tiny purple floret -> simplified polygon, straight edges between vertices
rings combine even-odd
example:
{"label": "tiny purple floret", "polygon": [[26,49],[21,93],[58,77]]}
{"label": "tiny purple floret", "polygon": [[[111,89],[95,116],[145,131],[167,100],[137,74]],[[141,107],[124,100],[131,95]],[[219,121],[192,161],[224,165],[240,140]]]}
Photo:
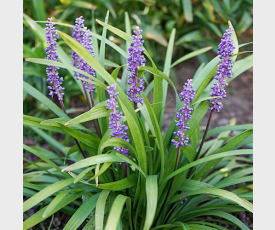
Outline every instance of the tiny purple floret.
{"label": "tiny purple floret", "polygon": [[[46,56],[45,59],[54,61],[59,62],[58,55],[56,51],[58,46],[56,41],[59,36],[56,31],[55,27],[55,23],[52,22],[52,18],[48,18],[46,26],[46,39],[47,47],[45,50],[47,54],[47,58]],[[65,89],[65,88],[61,86],[63,81],[63,80],[62,76],[61,79],[58,74],[58,69],[60,68],[53,66],[47,66],[46,71],[48,77],[47,82],[48,82],[53,85],[51,86],[47,86],[50,91],[49,95],[52,97],[57,94],[58,100],[62,101],[63,99],[64,93],[60,92]]]}
{"label": "tiny purple floret", "polygon": [[[116,88],[117,84],[111,84],[113,85],[107,87],[107,91],[111,98],[106,101],[107,103],[106,108],[113,111],[110,113],[109,122],[109,129],[113,129],[110,135],[111,137],[115,137],[123,139],[127,142],[129,143],[129,139],[127,135],[128,126],[124,125],[122,120],[121,120],[123,116],[123,113],[118,110],[117,111],[118,105],[117,98],[118,92],[116,92]],[[131,158],[131,155],[129,155],[129,150],[125,148],[121,147],[114,147],[114,149],[118,151],[122,154],[127,156]]]}
{"label": "tiny purple floret", "polygon": [[[72,35],[75,40],[77,41],[93,55],[91,56],[95,56],[94,53],[92,44],[92,38],[90,32],[91,31],[86,28],[88,27],[84,27],[84,21],[83,16],[81,16],[75,20],[75,26],[74,31]],[[95,70],[92,68],[81,58],[79,56],[74,50],[72,53],[72,62],[73,66],[93,76],[95,76]],[[82,83],[85,87],[90,93],[94,91],[96,89],[93,85],[92,83],[83,81]],[[78,73],[74,72],[74,75],[78,81],[79,77],[84,78],[88,80],[93,81],[92,79],[88,77]]]}
{"label": "tiny purple floret", "polygon": [[223,35],[223,39],[221,39],[221,43],[219,44],[218,51],[220,62],[217,69],[215,78],[219,82],[215,82],[213,86],[211,87],[212,91],[209,96],[219,96],[216,98],[208,100],[212,103],[212,104],[209,109],[212,110],[216,109],[217,113],[218,112],[223,108],[223,104],[217,100],[221,100],[226,97],[226,93],[225,89],[228,84],[226,83],[227,78],[231,78],[233,73],[231,69],[232,69],[233,66],[232,61],[233,49],[236,49],[233,45],[233,40],[231,37],[231,35],[234,29],[231,26]]}
{"label": "tiny purple floret", "polygon": [[176,116],[180,120],[176,120],[174,121],[178,124],[175,125],[180,128],[177,132],[174,132],[175,135],[179,137],[179,140],[177,141],[173,139],[171,141],[176,147],[177,148],[184,145],[186,146],[188,143],[189,138],[187,135],[185,138],[184,133],[185,131],[190,129],[190,127],[188,127],[189,123],[185,123],[193,116],[190,115],[193,109],[189,107],[195,97],[196,93],[194,89],[191,89],[195,86],[192,83],[192,79],[188,79],[184,86],[183,85],[183,90],[179,95],[181,101],[184,101],[184,107],[180,108],[178,113],[177,111]]}
{"label": "tiny purple floret", "polygon": [[128,64],[127,70],[131,72],[128,76],[129,81],[128,82],[129,85],[131,85],[127,92],[128,99],[132,102],[136,103],[136,104],[140,103],[143,105],[144,101],[142,98],[138,98],[140,97],[140,93],[144,90],[144,78],[142,77],[138,79],[138,68],[141,66],[145,66],[146,61],[143,55],[142,54],[145,50],[146,49],[142,48],[144,41],[140,39],[142,39],[141,31],[138,26],[134,33],[137,34],[132,36],[134,41],[130,45],[129,49],[128,49],[130,56],[127,58]]}
{"label": "tiny purple floret", "polygon": [[[181,201],[180,204],[183,204],[185,202]],[[181,191],[181,193],[185,193],[185,191]],[[184,201],[187,201],[187,198],[185,198]]]}

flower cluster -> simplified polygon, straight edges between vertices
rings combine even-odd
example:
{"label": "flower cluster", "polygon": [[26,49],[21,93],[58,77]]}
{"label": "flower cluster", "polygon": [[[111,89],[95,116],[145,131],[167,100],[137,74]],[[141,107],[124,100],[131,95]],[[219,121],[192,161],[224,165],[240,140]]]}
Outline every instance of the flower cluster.
{"label": "flower cluster", "polygon": [[140,54],[145,51],[144,48],[139,47],[143,45],[144,41],[140,39],[142,39],[141,31],[138,26],[135,32],[134,30],[135,35],[132,36],[134,41],[130,44],[129,51],[130,56],[127,58],[128,64],[127,70],[131,72],[128,76],[129,81],[128,82],[129,85],[131,85],[127,92],[127,97],[128,95],[129,100],[137,104],[139,103],[143,104],[143,99],[139,97],[140,93],[144,90],[144,78],[142,77],[138,79],[138,68],[141,66],[145,66],[146,61],[144,57],[144,56]]}
{"label": "flower cluster", "polygon": [[184,131],[185,131],[191,128],[188,125],[187,120],[191,119],[191,112],[193,109],[189,107],[195,97],[196,93],[194,89],[191,89],[195,86],[192,83],[192,79],[188,79],[187,82],[183,88],[183,91],[179,94],[181,101],[184,101],[184,107],[180,108],[178,113],[177,111],[176,116],[180,120],[176,120],[174,121],[178,124],[175,125],[180,128],[177,132],[174,132],[175,135],[179,137],[179,140],[177,141],[173,139],[171,141],[176,147],[177,148],[184,145],[186,146],[188,143],[189,138],[188,136],[184,137]]}
{"label": "flower cluster", "polygon": [[[90,32],[91,31],[86,28],[88,27],[84,27],[84,20],[82,16],[81,16],[75,20],[75,26],[74,31],[72,35],[75,40],[77,41],[85,48],[94,56],[94,53],[92,45],[92,40]],[[95,70],[92,68],[81,58],[79,56],[74,50],[72,53],[72,64],[77,68],[93,76],[95,76]],[[89,90],[90,93],[94,91],[96,89],[94,88],[92,83],[85,82],[83,81],[82,83],[85,88]],[[81,74],[79,74],[75,72],[74,75],[78,80],[80,76],[81,77],[86,79],[92,81],[92,79]]]}
{"label": "flower cluster", "polygon": [[[123,113],[118,110],[117,111],[118,104],[117,100],[117,96],[119,93],[115,91],[117,86],[116,84],[112,84],[112,85],[107,87],[107,91],[111,98],[107,100],[107,103],[106,108],[113,111],[110,113],[109,122],[109,129],[113,129],[110,135],[111,137],[115,137],[123,139],[127,142],[129,142],[129,139],[126,132],[128,130],[128,126],[124,125],[122,119],[121,121]],[[119,147],[114,147],[114,149],[131,158],[129,154],[129,150],[125,148]]]}
{"label": "flower cluster", "polygon": [[[56,31],[54,25],[55,27],[55,23],[52,22],[52,18],[48,18],[46,26],[46,39],[47,47],[45,50],[47,54],[47,58],[46,56],[45,59],[54,61],[59,62],[58,55],[56,51],[58,46],[56,41],[59,36]],[[63,99],[64,93],[60,92],[65,89],[65,88],[61,86],[63,80],[62,76],[61,79],[58,74],[58,69],[60,68],[53,66],[47,66],[46,70],[48,78],[46,81],[53,85],[51,86],[47,86],[50,91],[49,95],[52,97],[57,94],[58,100],[62,101]]]}
{"label": "flower cluster", "polygon": [[216,109],[217,113],[218,112],[223,108],[223,104],[221,102],[217,102],[219,98],[221,100],[226,97],[226,93],[225,89],[228,84],[226,83],[227,78],[231,78],[233,73],[231,69],[232,69],[233,66],[232,61],[233,49],[235,48],[233,45],[233,40],[231,37],[232,31],[233,33],[233,28],[230,27],[223,36],[223,39],[221,39],[221,43],[219,44],[218,51],[220,62],[217,69],[215,79],[219,81],[215,83],[213,83],[215,84],[211,87],[212,91],[209,96],[218,96],[217,98],[209,100],[212,104],[209,109],[212,110]]}

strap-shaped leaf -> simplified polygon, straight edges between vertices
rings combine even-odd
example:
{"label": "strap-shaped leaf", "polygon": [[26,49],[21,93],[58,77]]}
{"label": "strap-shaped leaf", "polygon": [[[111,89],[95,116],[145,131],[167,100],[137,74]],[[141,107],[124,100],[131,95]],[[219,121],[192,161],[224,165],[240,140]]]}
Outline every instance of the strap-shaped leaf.
{"label": "strap-shaped leaf", "polygon": [[25,230],[29,229],[37,224],[41,222],[47,218],[52,215],[56,212],[65,207],[69,204],[71,203],[78,198],[88,192],[84,191],[82,192],[78,192],[65,196],[57,206],[45,217],[43,217],[43,214],[48,206],[45,207],[41,209],[33,215],[26,220],[23,224],[23,230]]}
{"label": "strap-shaped leaf", "polygon": [[69,178],[55,183],[47,187],[36,194],[27,200],[23,203],[23,212],[24,212],[30,209],[40,202],[42,201],[56,192],[69,185],[72,183],[73,183],[74,179],[73,178]]}
{"label": "strap-shaped leaf", "polygon": [[217,159],[229,156],[242,155],[246,155],[253,154],[253,151],[250,149],[239,149],[241,150],[236,150],[224,152],[209,156],[203,158],[192,162],[178,169],[163,179],[162,183],[163,183],[171,178],[188,169],[199,164]]}
{"label": "strap-shaped leaf", "polygon": [[103,190],[100,194],[96,205],[95,214],[95,230],[101,230],[103,229],[104,217],[106,202],[108,196],[110,192],[110,190]]}
{"label": "strap-shaped leaf", "polygon": [[144,101],[145,99],[145,104],[147,108],[151,121],[154,130],[151,131],[156,134],[157,142],[160,152],[159,150],[161,164],[160,177],[160,182],[163,178],[164,174],[164,151],[163,142],[161,134],[161,131],[158,122],[157,118],[151,105],[149,101],[145,95],[143,92]]}
{"label": "strap-shaped leaf", "polygon": [[118,195],[115,200],[110,211],[105,228],[105,230],[113,230],[117,228],[122,211],[125,203],[127,199],[131,199],[129,197],[121,195]]}
{"label": "strap-shaped leaf", "polygon": [[38,100],[42,103],[57,115],[57,116],[62,117],[68,117],[57,105],[44,95],[39,91],[24,81],[23,82],[23,88],[25,92],[26,92]]}
{"label": "strap-shaped leaf", "polygon": [[85,220],[91,213],[94,209],[96,205],[97,200],[99,196],[99,194],[96,194],[91,197],[85,202],[80,206],[70,219],[66,225],[65,224],[64,230],[76,230]]}
{"label": "strap-shaped leaf", "polygon": [[58,122],[56,122],[62,129],[72,136],[78,140],[82,142],[82,143],[94,148],[97,148],[99,143],[99,139],[95,139],[95,138],[80,131],[75,130],[62,124]]}
{"label": "strap-shaped leaf", "polygon": [[65,125],[66,126],[70,126],[75,124],[79,124],[84,122],[89,121],[100,118],[109,116],[111,112],[111,110],[107,110],[105,106],[100,106],[102,107],[94,107],[88,111],[68,121]]}
{"label": "strap-shaped leaf", "polygon": [[154,219],[157,206],[158,190],[157,175],[150,175],[146,177],[146,195],[147,199],[146,210],[146,216],[144,225],[143,230],[148,230],[150,229]]}
{"label": "strap-shaped leaf", "polygon": [[208,188],[204,189],[201,189],[187,192],[183,194],[179,194],[174,196],[169,202],[170,203],[176,202],[180,200],[180,198],[189,197],[187,196],[202,194],[216,195],[227,199],[233,202],[238,204],[246,209],[251,212],[253,212],[253,204],[246,200],[239,197],[235,194],[231,192],[225,190],[214,188]]}

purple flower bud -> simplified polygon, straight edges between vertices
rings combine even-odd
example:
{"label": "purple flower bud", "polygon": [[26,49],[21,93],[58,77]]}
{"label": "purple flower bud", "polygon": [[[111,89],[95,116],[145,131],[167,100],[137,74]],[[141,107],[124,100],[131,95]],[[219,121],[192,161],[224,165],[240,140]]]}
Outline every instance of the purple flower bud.
{"label": "purple flower bud", "polygon": [[[107,87],[107,91],[111,98],[106,101],[107,103],[106,108],[113,111],[110,114],[109,121],[109,129],[113,129],[110,135],[111,137],[115,137],[123,139],[127,142],[129,143],[129,139],[126,132],[124,131],[129,130],[127,126],[123,124],[122,118],[123,113],[118,110],[117,111],[118,104],[117,100],[117,96],[119,93],[115,91],[117,86],[116,84],[112,84],[112,85]],[[127,156],[131,158],[129,154],[129,150],[125,148],[119,147],[114,147],[114,149],[118,151],[122,154]]]}
{"label": "purple flower bud", "polygon": [[233,73],[231,69],[232,69],[233,66],[232,61],[233,49],[236,49],[233,45],[233,40],[231,37],[231,35],[234,29],[230,27],[223,36],[223,39],[221,39],[221,43],[219,44],[218,51],[219,56],[220,60],[220,63],[216,72],[216,76],[214,78],[219,82],[215,82],[213,86],[211,87],[212,91],[209,96],[219,96],[218,98],[208,100],[212,103],[212,104],[209,109],[212,110],[216,109],[217,113],[218,112],[223,108],[223,104],[217,100],[221,100],[226,97],[226,93],[225,89],[228,84],[226,83],[227,78],[231,78]]}
{"label": "purple flower bud", "polygon": [[127,58],[128,64],[127,70],[131,72],[128,76],[129,81],[128,82],[129,85],[131,85],[127,92],[128,99],[133,102],[137,104],[139,103],[143,104],[144,100],[141,98],[139,98],[140,94],[144,89],[144,81],[143,77],[138,79],[137,77],[138,75],[138,68],[141,66],[145,66],[146,61],[144,57],[144,56],[140,54],[145,51],[144,48],[139,47],[143,45],[144,41],[140,39],[142,39],[141,31],[138,26],[135,32],[134,30],[135,35],[132,36],[134,41],[130,44],[129,51],[130,56]]}
{"label": "purple flower bud", "polygon": [[181,101],[184,101],[184,107],[183,107],[176,113],[176,117],[180,119],[174,121],[178,124],[175,125],[180,128],[177,132],[174,132],[175,135],[179,137],[179,140],[177,141],[173,139],[171,141],[176,147],[177,148],[184,145],[186,146],[188,143],[189,138],[188,136],[184,137],[184,131],[185,131],[191,128],[189,126],[188,128],[189,123],[185,123],[193,116],[190,115],[193,109],[189,107],[193,100],[194,100],[195,96],[196,93],[194,89],[191,89],[195,86],[192,83],[192,79],[188,79],[184,87],[183,85],[183,90],[179,95]]}
{"label": "purple flower bud", "polygon": [[[58,55],[56,51],[58,46],[56,41],[59,36],[56,31],[54,25],[56,24],[52,22],[52,18],[48,18],[48,20],[46,26],[46,39],[47,47],[45,50],[47,54],[47,58],[46,56],[45,59],[54,61],[59,62]],[[58,76],[58,71],[56,71],[60,68],[53,66],[47,66],[46,71],[48,77],[47,82],[48,82],[53,85],[48,87],[50,91],[49,95],[52,97],[57,94],[58,100],[63,100],[63,95],[65,94],[60,92],[65,89],[65,88],[61,86],[63,79]]]}
{"label": "purple flower bud", "polygon": [[[185,202],[181,201],[180,204],[183,204]],[[185,193],[185,191],[181,191],[181,193]],[[184,201],[187,201],[187,198],[185,198]],[[180,198],[180,200],[181,200],[181,199]]]}
{"label": "purple flower bud", "polygon": [[[81,16],[75,20],[75,26],[74,31],[72,35],[75,40],[77,41],[85,48],[94,56],[94,53],[92,45],[92,38],[90,32],[91,31],[86,28],[88,27],[84,27],[84,20],[82,16]],[[72,62],[73,66],[93,76],[95,76],[95,70],[92,68],[81,58],[79,56],[74,50],[72,53]],[[92,83],[85,82],[83,81],[82,83],[85,88],[89,90],[90,93],[94,91],[96,89],[93,85]],[[74,75],[78,80],[80,77],[93,81],[92,79],[81,74],[75,72]]]}

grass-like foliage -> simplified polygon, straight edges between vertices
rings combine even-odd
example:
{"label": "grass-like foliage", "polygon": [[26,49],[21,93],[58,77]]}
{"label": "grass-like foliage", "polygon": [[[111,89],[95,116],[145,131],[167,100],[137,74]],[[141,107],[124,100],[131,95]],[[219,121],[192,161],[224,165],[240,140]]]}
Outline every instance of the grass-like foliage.
{"label": "grass-like foliage", "polygon": [[[95,32],[95,27],[90,31],[78,25],[60,24],[60,28],[70,27],[74,29],[74,35],[57,30],[53,38],[49,28],[45,31],[45,26],[52,23],[39,23],[24,15],[25,24],[31,29],[42,46],[47,49],[48,58],[42,57],[27,58],[25,63],[34,63],[42,69],[36,69],[36,74],[44,75],[41,71],[47,68],[50,95],[60,102],[55,103],[41,91],[32,86],[31,82],[24,82],[24,100],[28,93],[39,102],[44,110],[56,114],[47,120],[44,116],[24,115],[24,126],[41,137],[51,148],[47,150],[39,146],[24,146],[25,153],[35,154],[40,159],[33,161],[24,158],[28,163],[24,165],[24,196],[29,198],[24,200],[23,209],[25,217],[24,230],[40,224],[47,218],[52,219],[56,212],[64,212],[72,216],[63,229],[104,229],[108,230],[121,229],[142,230],[157,229],[226,229],[215,223],[222,221],[216,217],[223,218],[222,222],[245,230],[250,229],[231,213],[245,211],[252,212],[252,167],[251,148],[253,128],[252,124],[236,125],[233,118],[230,124],[209,130],[212,114],[223,108],[219,100],[225,96],[224,86],[252,66],[252,54],[241,60],[237,60],[240,45],[230,22],[219,49],[219,55],[198,70],[193,79],[188,80],[181,93],[178,93],[175,86],[169,77],[171,68],[184,61],[208,51],[211,47],[199,49],[182,57],[172,64],[172,58],[176,29],[172,30],[167,48],[164,67],[160,67],[155,64],[154,59],[143,45],[142,31],[131,32],[131,27],[126,17],[127,33],[108,24],[108,12],[105,21],[95,20],[103,27],[101,36]],[[75,87],[79,87],[90,106],[89,110],[76,117],[69,117],[63,102],[66,98],[66,83],[68,76],[64,77],[61,73],[66,68]],[[168,84],[175,90],[176,113],[166,133],[162,131]],[[105,58],[105,45],[114,49],[121,58],[123,64],[119,65]],[[127,42],[126,50],[106,39],[107,30]],[[210,109],[207,127],[201,127],[200,123]],[[94,123],[95,129],[91,130],[83,126],[85,122]],[[149,82],[143,78],[145,72],[153,77]],[[111,73],[105,67],[110,65],[116,67]],[[30,216],[30,210],[35,210],[34,214]],[[129,61],[125,66],[124,58]],[[70,53],[73,53],[73,65]],[[211,220],[204,216],[212,216]],[[91,35],[94,43],[91,45]],[[57,45],[49,46],[51,42]],[[151,103],[148,98],[153,98]]]}

